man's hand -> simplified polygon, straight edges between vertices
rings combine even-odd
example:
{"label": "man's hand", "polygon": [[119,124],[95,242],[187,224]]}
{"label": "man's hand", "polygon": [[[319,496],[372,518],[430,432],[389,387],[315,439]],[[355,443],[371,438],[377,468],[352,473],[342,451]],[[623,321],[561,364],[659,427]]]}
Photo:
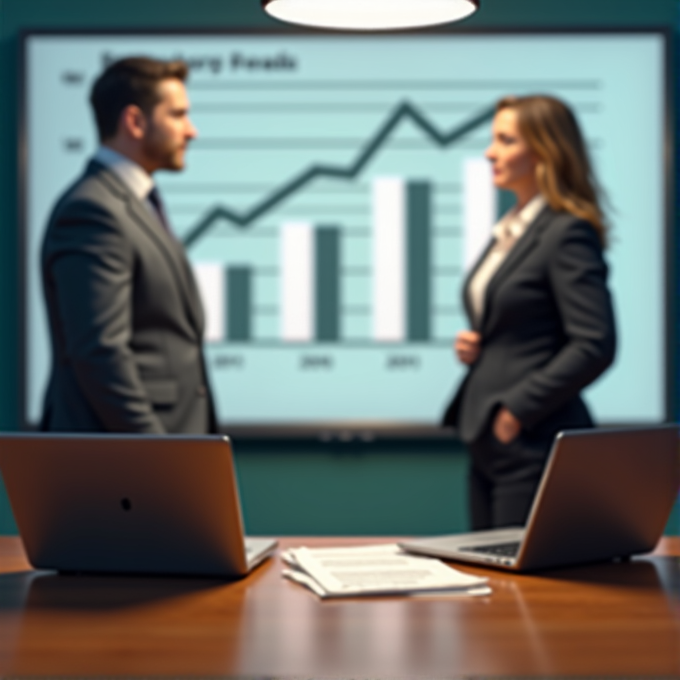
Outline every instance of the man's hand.
{"label": "man's hand", "polygon": [[522,426],[519,420],[505,407],[501,407],[497,413],[493,425],[493,433],[497,440],[504,444],[510,443],[519,435]]}
{"label": "man's hand", "polygon": [[459,360],[463,363],[468,365],[472,364],[478,359],[481,349],[481,336],[478,332],[466,330],[458,333],[454,342],[454,350]]}

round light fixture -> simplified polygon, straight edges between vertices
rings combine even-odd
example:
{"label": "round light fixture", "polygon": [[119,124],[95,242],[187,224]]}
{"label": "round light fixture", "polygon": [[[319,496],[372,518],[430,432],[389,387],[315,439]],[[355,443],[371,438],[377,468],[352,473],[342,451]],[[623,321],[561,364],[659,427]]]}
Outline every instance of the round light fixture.
{"label": "round light fixture", "polygon": [[428,27],[458,21],[472,14],[479,8],[480,0],[262,0],[263,7],[268,14],[280,20],[296,24],[331,29],[367,31],[380,30],[392,30]]}

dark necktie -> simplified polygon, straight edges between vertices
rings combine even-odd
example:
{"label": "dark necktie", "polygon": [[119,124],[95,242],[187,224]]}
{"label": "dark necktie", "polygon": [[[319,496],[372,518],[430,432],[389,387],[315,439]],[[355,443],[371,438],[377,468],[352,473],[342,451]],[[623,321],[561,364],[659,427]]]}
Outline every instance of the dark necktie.
{"label": "dark necktie", "polygon": [[163,227],[168,233],[172,235],[172,231],[162,202],[160,196],[158,189],[154,186],[148,194],[147,197],[153,206],[156,212],[160,222]]}

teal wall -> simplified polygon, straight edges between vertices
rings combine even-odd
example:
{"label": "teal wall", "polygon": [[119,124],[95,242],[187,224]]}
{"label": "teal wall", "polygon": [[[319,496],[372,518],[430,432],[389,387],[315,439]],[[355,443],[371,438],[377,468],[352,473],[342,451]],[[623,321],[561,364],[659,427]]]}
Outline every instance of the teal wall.
{"label": "teal wall", "polygon": [[[417,534],[460,530],[466,528],[465,483],[466,456],[460,447],[452,443],[418,441],[337,444],[245,441],[235,443],[247,529],[254,534]],[[49,0],[0,0],[0,207],[0,416],[0,429],[10,430],[18,428],[19,344],[17,178],[17,108],[19,35],[26,29],[123,28],[275,28],[279,26],[262,14],[258,0]],[[479,27],[668,27],[677,31],[679,15],[677,0],[482,0],[482,10],[465,25]],[[0,534],[17,531],[0,482]],[[680,519],[676,510],[668,529],[678,534]]]}
{"label": "teal wall", "polygon": [[255,534],[358,535],[445,533],[465,529],[467,525],[465,490],[466,457],[464,451],[448,442],[430,443],[397,442],[389,444],[292,444],[235,446],[247,530]]}

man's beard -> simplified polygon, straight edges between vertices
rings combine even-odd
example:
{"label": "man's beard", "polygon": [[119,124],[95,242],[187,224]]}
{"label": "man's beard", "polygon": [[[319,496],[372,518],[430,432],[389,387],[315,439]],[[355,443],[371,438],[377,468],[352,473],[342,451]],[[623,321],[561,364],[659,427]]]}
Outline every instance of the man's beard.
{"label": "man's beard", "polygon": [[156,139],[152,130],[145,143],[144,150],[146,156],[151,160],[158,169],[162,169],[174,171],[178,171],[184,169],[184,148],[166,148]]}

